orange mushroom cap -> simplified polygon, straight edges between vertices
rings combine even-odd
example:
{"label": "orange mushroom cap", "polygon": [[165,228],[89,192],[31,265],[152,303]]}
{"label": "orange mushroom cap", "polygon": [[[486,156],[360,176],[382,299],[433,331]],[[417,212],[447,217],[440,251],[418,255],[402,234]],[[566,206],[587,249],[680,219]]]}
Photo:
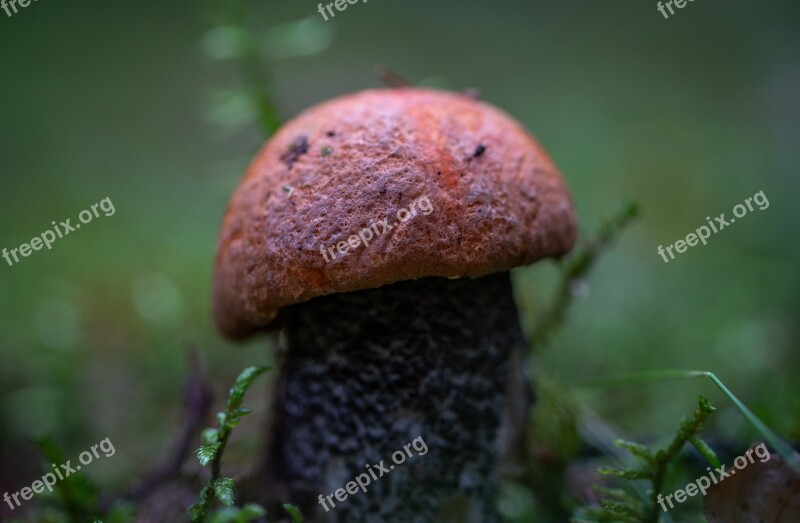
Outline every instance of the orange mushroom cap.
{"label": "orange mushroom cap", "polygon": [[[214,316],[219,329],[230,338],[242,338],[267,325],[281,308],[327,294],[373,288],[404,280],[428,277],[478,277],[569,252],[577,235],[572,201],[560,173],[543,149],[517,121],[493,106],[461,94],[417,88],[366,90],[312,107],[282,127],[259,152],[233,196],[225,217],[218,245],[214,274]],[[366,228],[373,234],[367,245],[350,239],[367,235]]]}

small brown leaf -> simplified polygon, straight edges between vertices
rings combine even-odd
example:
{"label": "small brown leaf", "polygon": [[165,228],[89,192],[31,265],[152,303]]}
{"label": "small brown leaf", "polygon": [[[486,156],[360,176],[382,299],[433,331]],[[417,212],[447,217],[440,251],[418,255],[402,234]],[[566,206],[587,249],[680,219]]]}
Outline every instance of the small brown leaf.
{"label": "small brown leaf", "polygon": [[[740,469],[734,466],[724,471],[730,474],[708,490],[704,505],[704,511],[709,523],[800,523],[800,477],[776,454],[769,454],[764,443],[751,446],[746,454],[753,459]],[[719,478],[718,474],[714,473],[714,477]]]}

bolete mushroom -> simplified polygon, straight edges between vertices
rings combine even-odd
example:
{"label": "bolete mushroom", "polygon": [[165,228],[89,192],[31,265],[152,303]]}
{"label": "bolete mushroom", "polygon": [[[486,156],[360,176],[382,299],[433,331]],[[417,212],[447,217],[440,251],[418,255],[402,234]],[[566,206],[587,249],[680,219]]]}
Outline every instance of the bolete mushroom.
{"label": "bolete mushroom", "polygon": [[[494,522],[498,463],[525,422],[527,412],[520,360],[525,343],[513,299],[509,270],[549,256],[561,256],[572,247],[577,232],[569,192],[551,159],[521,125],[500,110],[466,95],[418,88],[367,90],[311,108],[282,127],[257,156],[232,198],[221,232],[214,275],[215,320],[222,333],[236,340],[275,326],[285,330],[286,348],[280,359],[263,489],[301,507],[310,521],[430,522],[440,510],[461,507],[464,521]],[[372,481],[367,490],[327,499],[336,506],[320,502],[382,459],[388,471],[393,453],[420,436],[429,450]]]}

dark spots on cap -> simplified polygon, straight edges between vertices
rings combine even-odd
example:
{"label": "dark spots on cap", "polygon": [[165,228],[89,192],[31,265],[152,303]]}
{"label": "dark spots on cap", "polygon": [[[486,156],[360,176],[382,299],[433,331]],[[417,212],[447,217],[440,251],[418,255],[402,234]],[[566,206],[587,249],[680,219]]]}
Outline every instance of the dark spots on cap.
{"label": "dark spots on cap", "polygon": [[327,137],[333,137],[337,134],[333,131],[327,131],[326,134]]}
{"label": "dark spots on cap", "polygon": [[476,149],[473,155],[474,158],[477,158],[483,155],[486,150],[486,148],[483,144],[479,144]]}
{"label": "dark spots on cap", "polygon": [[299,158],[299,157],[308,152],[309,146],[307,136],[301,135],[296,138],[287,151],[281,156],[281,160],[285,163],[290,170],[293,165]]}

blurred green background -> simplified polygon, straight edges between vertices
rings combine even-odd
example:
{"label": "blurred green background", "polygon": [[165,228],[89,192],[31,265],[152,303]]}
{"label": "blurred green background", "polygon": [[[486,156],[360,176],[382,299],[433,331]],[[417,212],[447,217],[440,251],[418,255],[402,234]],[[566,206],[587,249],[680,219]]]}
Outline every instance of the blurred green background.
{"label": "blurred green background", "polygon": [[[373,1],[355,4],[326,24],[313,2],[118,2],[41,0],[10,18],[0,14],[0,246],[11,249],[108,196],[117,210],[10,267],[0,259],[0,491],[16,491],[40,476],[38,451],[28,442],[31,434],[49,432],[70,456],[109,436],[117,455],[95,462],[88,474],[110,489],[120,486],[165,455],[181,421],[181,391],[187,347],[200,348],[220,396],[243,366],[272,361],[265,338],[238,347],[219,338],[210,319],[210,274],[219,224],[230,194],[263,139],[245,83],[265,89],[284,120],[328,98],[378,85],[372,67],[382,63],[413,82],[453,89],[479,88],[484,99],[510,112],[532,131],[554,158],[570,184],[584,233],[592,231],[627,199],[637,202],[644,214],[598,265],[578,299],[566,326],[536,358],[535,372],[567,385],[624,371],[679,368],[713,370],[771,427],[793,442],[800,440],[800,286],[798,229],[800,225],[800,6],[794,1],[697,0],[665,21],[652,1]],[[693,381],[587,393],[586,403],[623,434],[651,441],[670,432],[703,393],[720,407],[709,430],[741,449],[758,436],[709,382]],[[762,189],[770,208],[754,212],[666,265],[656,253],[657,246],[670,244]],[[515,271],[518,299],[526,326],[551,302],[555,264],[546,262]],[[239,40],[223,27],[238,19],[256,36],[261,58],[249,74],[230,56]],[[250,418],[232,453],[245,461],[259,450],[260,419]],[[260,416],[266,407],[266,380],[247,397]]]}

